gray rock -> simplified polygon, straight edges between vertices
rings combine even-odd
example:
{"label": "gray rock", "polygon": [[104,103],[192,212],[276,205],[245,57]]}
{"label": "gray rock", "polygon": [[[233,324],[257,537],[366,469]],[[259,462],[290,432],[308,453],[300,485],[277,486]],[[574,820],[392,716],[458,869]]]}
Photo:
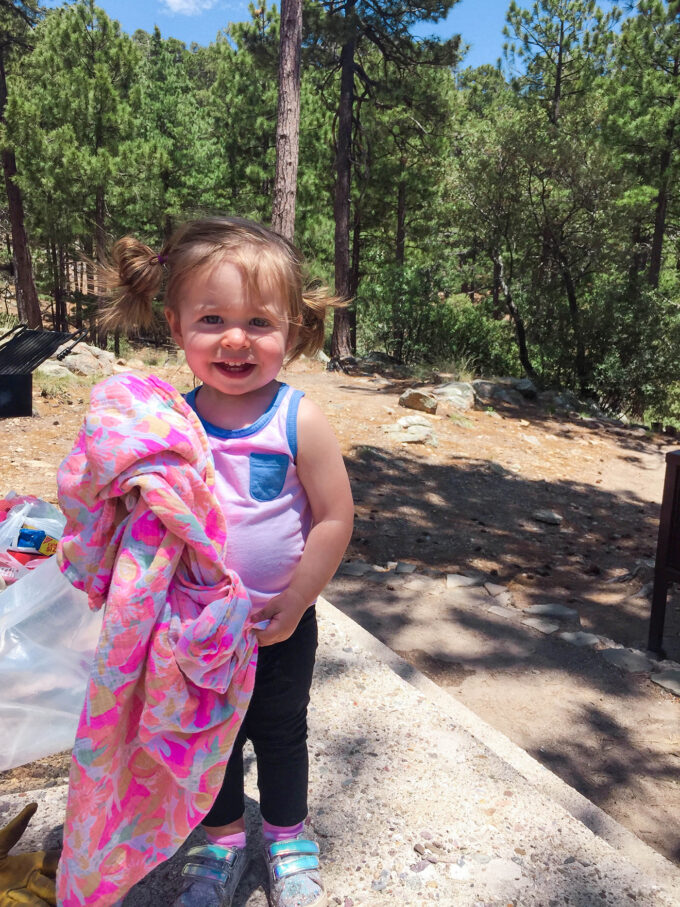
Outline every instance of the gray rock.
{"label": "gray rock", "polygon": [[488,611],[502,618],[510,620],[515,620],[519,614],[516,610],[502,606],[503,605],[493,604],[487,608]]}
{"label": "gray rock", "polygon": [[649,672],[655,667],[654,663],[646,656],[641,652],[633,649],[616,648],[602,650],[602,655],[608,662],[630,673]]}
{"label": "gray rock", "polygon": [[545,509],[536,511],[532,514],[532,518],[537,521],[551,525],[560,525],[563,521],[562,515],[553,511]]}
{"label": "gray rock", "polygon": [[364,576],[370,569],[370,565],[364,562],[356,561],[341,564],[337,571],[337,574],[349,576]]}
{"label": "gray rock", "polygon": [[653,682],[676,695],[676,696],[680,696],[680,671],[665,671],[661,673],[652,674],[650,678]]}
{"label": "gray rock", "polygon": [[430,393],[411,388],[405,391],[399,398],[399,405],[404,407],[434,414],[437,409],[437,399]]}
{"label": "gray rock", "polygon": [[433,389],[432,394],[461,410],[468,410],[474,408],[475,400],[475,393],[472,385],[467,382],[448,382]]}
{"label": "gray rock", "polygon": [[89,376],[102,374],[102,369],[100,361],[88,351],[70,354],[61,363],[70,371],[74,374],[82,376]]}
{"label": "gray rock", "polygon": [[496,603],[502,606],[509,606],[513,604],[513,597],[511,591],[506,591],[494,596]]}
{"label": "gray rock", "polygon": [[544,617],[551,617],[557,619],[573,620],[578,618],[578,611],[557,603],[533,605],[525,609],[526,613]]}
{"label": "gray rock", "polygon": [[527,399],[535,399],[537,396],[537,389],[531,380],[527,378],[522,378],[515,385],[515,390],[519,392],[524,397]]}
{"label": "gray rock", "polygon": [[446,585],[448,589],[470,586],[476,586],[481,584],[481,577],[471,577],[458,574],[447,574],[446,579]]}
{"label": "gray rock", "polygon": [[397,420],[397,425],[404,429],[408,429],[414,426],[423,426],[429,429],[432,429],[432,424],[425,415],[411,415],[409,416],[405,416]]}
{"label": "gray rock", "polygon": [[115,354],[110,351],[102,349],[92,345],[80,344],[76,347],[76,351],[79,350],[85,349],[98,359],[103,360],[113,365],[116,360]]}
{"label": "gray rock", "polygon": [[485,582],[484,586],[491,596],[496,597],[508,591],[506,586],[501,585],[490,582]]}
{"label": "gray rock", "polygon": [[405,430],[399,430],[399,428],[390,433],[393,440],[403,443],[418,444],[429,444],[432,446],[438,446],[438,441],[436,435],[430,428],[422,425],[414,425]]}
{"label": "gray rock", "polygon": [[590,647],[597,645],[601,639],[597,635],[581,631],[569,631],[558,634],[560,638],[569,643],[576,646],[583,647],[587,646]]}
{"label": "gray rock", "polygon": [[520,406],[524,404],[525,399],[521,393],[511,388],[500,386],[496,386],[492,394],[492,401],[506,403],[513,406]]}
{"label": "gray rock", "polygon": [[416,565],[411,564],[403,562],[398,562],[396,568],[396,574],[410,574],[414,573],[416,569]]}
{"label": "gray rock", "polygon": [[35,372],[36,378],[45,377],[61,378],[73,380],[74,376],[73,372],[69,371],[64,365],[52,359],[48,359],[39,366]]}
{"label": "gray rock", "polygon": [[553,403],[556,408],[569,411],[575,411],[581,408],[581,405],[577,397],[571,392],[567,390],[554,394]]}
{"label": "gray rock", "polygon": [[537,617],[539,618],[529,618],[522,620],[522,623],[545,634],[550,634],[559,629],[559,624],[553,622],[543,618]]}
{"label": "gray rock", "polygon": [[473,390],[476,397],[481,403],[487,403],[491,401],[495,387],[494,382],[481,379],[477,379],[472,382]]}

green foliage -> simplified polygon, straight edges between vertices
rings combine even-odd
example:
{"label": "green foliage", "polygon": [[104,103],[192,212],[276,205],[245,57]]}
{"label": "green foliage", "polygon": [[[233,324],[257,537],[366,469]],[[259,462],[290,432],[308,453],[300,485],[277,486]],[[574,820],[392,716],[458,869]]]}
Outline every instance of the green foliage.
{"label": "green foliage", "polygon": [[[616,11],[605,15],[592,0],[541,0],[508,8],[506,67],[453,70],[459,51],[457,39],[440,44],[415,39],[409,30],[416,21],[441,19],[452,0],[336,3],[305,1],[296,233],[313,277],[334,285],[334,199],[340,51],[351,36],[355,38],[350,239],[360,349],[377,348],[414,367],[451,363],[487,374],[534,374],[542,383],[589,392],[610,409],[680,421],[679,235],[680,117],[680,25],[676,7],[663,0],[638,0],[615,29]],[[102,239],[135,232],[157,249],[178,222],[200,213],[230,212],[269,222],[274,178],[279,16],[275,7],[252,6],[250,20],[232,26],[204,48],[140,31],[129,37],[90,0],[78,0],[43,16],[35,0],[18,0],[0,7],[9,93],[1,141],[15,151],[37,278],[42,289],[72,300],[94,299],[93,287],[73,286],[74,263],[96,254]]]}
{"label": "green foliage", "polygon": [[442,273],[432,266],[382,264],[365,278],[357,304],[359,315],[359,347],[365,351],[373,349],[383,351],[400,362],[410,364],[418,362],[437,364],[452,360],[472,362],[479,371],[497,374],[512,371],[512,339],[507,323],[493,318],[484,304],[474,304],[465,296],[447,297],[441,288],[444,284]]}
{"label": "green foliage", "polygon": [[[599,284],[594,294],[597,301],[597,323],[590,326],[595,364],[592,387],[604,407],[617,412],[628,412],[640,419],[649,410],[659,419],[680,415],[677,395],[667,391],[677,386],[677,378],[680,373],[680,308],[668,295],[641,282],[632,298],[630,286],[612,281]],[[674,296],[677,300],[679,287],[675,285]]]}

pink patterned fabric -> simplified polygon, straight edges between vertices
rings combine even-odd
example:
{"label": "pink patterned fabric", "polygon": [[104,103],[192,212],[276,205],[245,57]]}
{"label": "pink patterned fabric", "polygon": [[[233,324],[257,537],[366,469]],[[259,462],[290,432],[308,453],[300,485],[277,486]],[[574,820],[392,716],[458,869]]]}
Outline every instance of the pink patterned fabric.
{"label": "pink patterned fabric", "polygon": [[105,906],[118,902],[134,883],[175,852],[213,804],[237,732],[249,702],[255,676],[256,642],[250,621],[250,601],[237,575],[225,569],[226,531],[224,516],[213,494],[214,468],[205,433],[193,411],[173,388],[158,379],[125,374],[106,379],[93,389],[90,408],[73,450],[59,468],[59,502],[68,520],[58,553],[60,567],[74,585],[88,592],[91,609],[105,607],[103,625],[73,751],[64,838],[57,888],[60,907]]}

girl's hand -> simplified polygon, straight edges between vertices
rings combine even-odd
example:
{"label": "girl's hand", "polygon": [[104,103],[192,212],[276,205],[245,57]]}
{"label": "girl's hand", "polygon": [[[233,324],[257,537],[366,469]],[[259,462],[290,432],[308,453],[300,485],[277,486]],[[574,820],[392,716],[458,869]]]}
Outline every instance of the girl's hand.
{"label": "girl's hand", "polygon": [[265,620],[269,620],[268,627],[254,630],[260,646],[266,646],[286,640],[292,635],[307,607],[307,603],[299,593],[289,587],[288,589],[271,599],[265,607],[252,614],[252,620],[255,624]]}

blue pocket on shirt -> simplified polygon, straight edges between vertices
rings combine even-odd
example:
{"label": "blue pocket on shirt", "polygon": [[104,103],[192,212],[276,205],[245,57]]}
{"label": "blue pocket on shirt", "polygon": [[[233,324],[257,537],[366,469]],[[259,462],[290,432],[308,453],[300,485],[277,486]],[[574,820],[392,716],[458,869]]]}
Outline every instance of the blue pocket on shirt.
{"label": "blue pocket on shirt", "polygon": [[285,454],[275,454],[251,453],[249,457],[250,463],[250,495],[257,501],[270,501],[277,497],[283,489],[289,462],[289,457]]}

